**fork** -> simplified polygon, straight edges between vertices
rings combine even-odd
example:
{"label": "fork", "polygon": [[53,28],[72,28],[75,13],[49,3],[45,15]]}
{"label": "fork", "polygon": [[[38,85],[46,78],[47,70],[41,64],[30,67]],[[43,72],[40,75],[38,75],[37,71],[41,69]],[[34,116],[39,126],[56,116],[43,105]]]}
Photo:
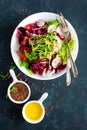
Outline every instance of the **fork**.
{"label": "fork", "polygon": [[60,23],[61,30],[63,31],[65,37],[66,43],[66,50],[67,48],[66,53],[67,53],[66,56],[67,63],[65,64],[67,64],[66,71],[66,82],[67,86],[69,86],[71,82],[71,78],[69,66],[68,59],[68,53],[70,56],[70,61],[71,67],[73,74],[74,77],[77,77],[78,76],[78,72],[75,62],[74,62],[69,48],[68,43],[70,41],[71,33],[70,33],[68,25],[62,13],[61,12],[57,15],[58,17],[60,19],[58,19]]}

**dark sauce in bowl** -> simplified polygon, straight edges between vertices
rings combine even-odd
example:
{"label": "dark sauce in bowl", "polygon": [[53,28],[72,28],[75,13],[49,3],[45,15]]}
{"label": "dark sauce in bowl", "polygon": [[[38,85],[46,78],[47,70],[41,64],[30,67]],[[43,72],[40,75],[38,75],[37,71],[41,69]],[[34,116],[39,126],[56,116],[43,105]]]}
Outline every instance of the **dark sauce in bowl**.
{"label": "dark sauce in bowl", "polygon": [[18,82],[14,84],[13,84],[11,88],[10,89],[10,94],[13,100],[14,99],[16,101],[21,101],[25,100],[28,96],[29,95],[29,91],[26,85],[22,83]]}

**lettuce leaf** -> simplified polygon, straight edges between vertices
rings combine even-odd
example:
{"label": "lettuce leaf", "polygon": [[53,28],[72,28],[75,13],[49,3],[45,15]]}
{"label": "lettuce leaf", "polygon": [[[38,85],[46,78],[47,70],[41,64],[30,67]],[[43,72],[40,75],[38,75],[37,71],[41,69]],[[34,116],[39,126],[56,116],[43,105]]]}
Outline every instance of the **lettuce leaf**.
{"label": "lettuce leaf", "polygon": [[[62,41],[62,46],[60,50],[58,52],[58,56],[62,58],[64,64],[65,62],[66,64],[66,44],[67,44],[65,40]],[[72,51],[74,48],[75,40],[74,39],[70,39],[72,40],[68,43],[70,51]],[[68,57],[69,58],[70,58],[69,54]]]}

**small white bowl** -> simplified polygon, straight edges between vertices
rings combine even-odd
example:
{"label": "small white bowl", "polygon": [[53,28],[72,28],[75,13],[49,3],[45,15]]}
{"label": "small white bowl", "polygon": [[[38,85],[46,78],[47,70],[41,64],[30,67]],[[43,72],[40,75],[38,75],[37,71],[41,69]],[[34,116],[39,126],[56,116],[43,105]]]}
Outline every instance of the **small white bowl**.
{"label": "small white bowl", "polygon": [[[23,107],[22,111],[22,115],[25,120],[29,123],[34,124],[36,124],[40,122],[44,119],[45,113],[45,109],[42,103],[43,103],[44,100],[48,97],[48,93],[46,91],[41,97],[39,100],[35,100],[27,102]],[[40,118],[37,120],[33,121],[28,118],[27,117],[25,113],[26,106],[31,104],[32,103],[38,103],[40,106],[42,110],[42,114]],[[33,108],[32,107],[32,109],[33,109]]]}
{"label": "small white bowl", "polygon": [[[56,19],[56,15],[55,13],[45,12],[39,12],[41,13],[36,13],[31,15],[26,18],[21,22],[20,22],[14,31],[11,39],[11,53],[14,61],[18,68],[26,75],[32,78],[40,80],[49,80],[54,79],[61,76],[62,75],[66,72],[66,69],[65,69],[62,71],[52,75],[51,77],[46,77],[48,76],[44,77],[36,74],[30,74],[25,67],[21,67],[19,64],[19,58],[17,54],[17,52],[19,48],[18,40],[16,36],[17,32],[17,28],[23,26],[21,27],[25,27],[27,24],[32,23],[40,19],[42,19],[46,21],[51,21]],[[78,53],[79,47],[78,38],[76,32],[74,28],[71,24],[71,23],[66,20],[70,30],[72,36],[75,40],[75,43],[74,48],[72,52],[72,56],[74,61],[76,60]]]}
{"label": "small white bowl", "polygon": [[[18,104],[22,104],[28,101],[29,97],[30,99],[31,91],[29,85],[23,81],[19,81],[16,77],[16,76],[13,70],[11,69],[10,68],[10,73],[13,79],[13,81],[9,86],[7,91],[7,95],[12,102]],[[12,98],[10,94],[10,91],[11,87],[16,83],[21,83],[25,85],[28,89],[29,93],[27,97],[27,98],[22,101],[17,101]]]}

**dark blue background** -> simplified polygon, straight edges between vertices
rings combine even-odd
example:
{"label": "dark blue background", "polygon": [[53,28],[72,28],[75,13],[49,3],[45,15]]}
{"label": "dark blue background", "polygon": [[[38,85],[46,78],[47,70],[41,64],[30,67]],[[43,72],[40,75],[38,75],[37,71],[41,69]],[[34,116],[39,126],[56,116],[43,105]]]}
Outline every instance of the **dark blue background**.
{"label": "dark blue background", "polygon": [[[87,41],[87,0],[0,0],[0,129],[3,130],[87,130],[87,45],[86,47]],[[10,49],[10,42],[12,34],[15,28],[19,23],[22,20],[29,15],[34,13],[41,12],[47,12],[45,11],[49,12],[58,13],[56,12],[61,11],[69,22],[74,26],[78,35],[79,41],[79,51],[78,56],[76,62],[78,68],[79,74],[78,78],[74,79],[72,76],[72,82],[70,86],[66,88],[65,78],[65,74],[59,78],[49,81],[42,81],[36,80],[29,78],[22,73],[21,74],[19,70],[16,66],[15,71],[17,75],[18,73],[18,77],[23,79],[24,80],[29,83],[32,93],[30,100],[35,99],[39,99],[43,92],[47,91],[49,94],[49,96],[44,103],[45,106],[47,111],[46,110],[46,115],[43,121],[36,125],[33,125],[28,123],[22,118],[21,111],[22,106],[17,105],[12,103],[6,96],[8,86],[12,80],[10,76],[8,75],[9,69],[15,65],[12,59]],[[1,75],[2,74],[5,76],[4,79]]]}

